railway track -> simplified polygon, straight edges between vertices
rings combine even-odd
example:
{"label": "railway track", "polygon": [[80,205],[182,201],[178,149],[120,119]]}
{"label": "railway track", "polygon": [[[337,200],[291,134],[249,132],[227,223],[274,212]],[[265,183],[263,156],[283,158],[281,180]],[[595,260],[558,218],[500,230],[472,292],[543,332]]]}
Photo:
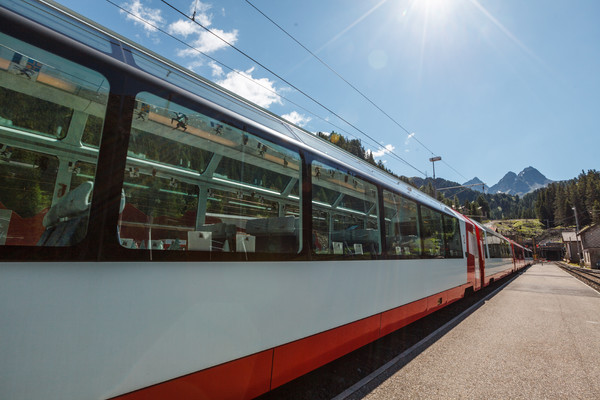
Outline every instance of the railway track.
{"label": "railway track", "polygon": [[587,269],[579,267],[575,267],[559,262],[555,263],[561,268],[585,283],[600,292],[600,271],[592,270]]}

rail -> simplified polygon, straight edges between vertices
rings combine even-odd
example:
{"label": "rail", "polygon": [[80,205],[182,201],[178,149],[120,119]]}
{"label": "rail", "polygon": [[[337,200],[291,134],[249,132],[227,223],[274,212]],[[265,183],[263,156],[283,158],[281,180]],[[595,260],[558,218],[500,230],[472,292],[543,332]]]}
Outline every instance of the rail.
{"label": "rail", "polygon": [[561,262],[555,263],[561,268],[585,283],[600,292],[600,271],[589,270],[584,268],[571,266],[565,263]]}

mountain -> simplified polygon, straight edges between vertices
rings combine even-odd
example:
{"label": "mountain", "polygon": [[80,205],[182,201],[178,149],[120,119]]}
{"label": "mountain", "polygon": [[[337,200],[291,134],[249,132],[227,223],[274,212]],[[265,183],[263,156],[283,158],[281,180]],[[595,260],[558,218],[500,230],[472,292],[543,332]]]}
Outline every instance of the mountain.
{"label": "mountain", "polygon": [[467,186],[473,190],[480,192],[484,192],[484,184],[487,189],[490,189],[485,185],[483,181],[481,181],[478,177],[474,177],[474,178],[464,183],[463,182],[463,186]]}
{"label": "mountain", "polygon": [[511,171],[506,174],[500,181],[489,189],[489,193],[493,194],[498,193],[503,193],[511,195],[517,195],[521,196],[535,190],[546,186],[553,181],[548,179],[536,169],[530,166],[521,171],[518,175]]}
{"label": "mountain", "polygon": [[544,187],[553,182],[553,181],[547,178],[536,169],[530,166],[525,169],[519,173],[518,177],[525,182],[531,187],[531,191]]}

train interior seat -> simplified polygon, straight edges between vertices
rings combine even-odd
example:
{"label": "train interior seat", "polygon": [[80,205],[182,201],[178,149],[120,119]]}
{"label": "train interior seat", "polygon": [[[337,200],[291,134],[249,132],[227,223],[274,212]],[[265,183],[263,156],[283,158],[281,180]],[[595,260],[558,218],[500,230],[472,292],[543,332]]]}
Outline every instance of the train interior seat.
{"label": "train interior seat", "polygon": [[53,205],[43,219],[43,226],[46,228],[37,244],[39,246],[70,246],[78,243],[85,237],[87,230],[87,223],[89,214],[90,200],[93,187],[93,182],[84,182],[75,189],[67,193],[58,202]]}

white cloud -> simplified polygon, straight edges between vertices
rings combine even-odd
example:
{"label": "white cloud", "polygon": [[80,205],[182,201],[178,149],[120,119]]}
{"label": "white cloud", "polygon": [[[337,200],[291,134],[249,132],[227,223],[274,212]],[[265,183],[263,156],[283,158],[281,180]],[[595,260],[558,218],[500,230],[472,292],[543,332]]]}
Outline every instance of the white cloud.
{"label": "white cloud", "polygon": [[[211,53],[228,46],[227,42],[232,45],[236,43],[238,39],[238,30],[234,29],[228,32],[220,29],[212,28],[213,34],[202,28],[199,24],[207,28],[212,25],[212,15],[207,12],[212,7],[211,5],[193,0],[190,4],[189,11],[190,18],[194,14],[194,21],[183,18],[169,24],[166,29],[169,34],[179,36],[186,40],[189,38],[188,44],[196,49],[188,48],[177,49],[177,56],[184,58],[199,58],[202,56],[197,50],[204,53]],[[150,0],[131,0],[122,4],[122,8],[127,11],[120,10],[125,15],[127,20],[133,21],[136,25],[140,26],[146,31],[147,35],[157,32],[158,28],[163,28],[167,23],[161,14],[161,10],[151,8],[146,5]],[[218,36],[224,40],[219,39]]]}
{"label": "white cloud", "polygon": [[204,30],[198,32],[198,36],[190,44],[194,49],[189,48],[181,49],[176,53],[180,57],[200,57],[201,55],[198,51],[205,53],[210,53],[229,46],[223,41],[224,40],[232,45],[236,43],[238,39],[238,30],[235,29],[229,33],[219,29],[212,29],[211,31],[218,35],[222,40],[217,37],[209,32]]}
{"label": "white cloud", "polygon": [[394,151],[395,147],[391,144],[389,144],[385,146],[376,151],[368,150],[372,153],[374,158],[379,158],[393,151]]}
{"label": "white cloud", "polygon": [[187,66],[187,68],[192,71],[197,72],[196,69],[197,68],[204,66],[206,64],[201,60],[191,61]]}
{"label": "white cloud", "polygon": [[157,31],[157,27],[161,27],[165,21],[161,14],[161,9],[153,9],[149,7],[145,7],[140,0],[132,0],[131,2],[122,4],[122,7],[130,13],[121,10],[120,13],[125,15],[127,20],[132,20],[134,24],[142,26],[147,33],[148,34],[153,33]]}
{"label": "white cloud", "polygon": [[299,126],[302,127],[312,120],[312,118],[299,113],[296,111],[292,111],[291,113],[285,114],[281,116],[283,118],[294,124]]}
{"label": "white cloud", "polygon": [[[196,21],[203,25],[207,27],[211,24],[212,16],[206,13],[212,8],[212,5],[210,4],[200,2],[196,2],[196,0],[192,0],[189,7],[189,15],[194,17],[195,21]],[[194,16],[194,12],[196,13]]]}
{"label": "white cloud", "polygon": [[257,104],[262,107],[267,108],[273,103],[277,103],[281,104],[281,99],[277,92],[273,82],[266,78],[256,78],[252,77],[253,67],[246,71],[229,72],[224,78],[216,83],[237,94]]}
{"label": "white cloud", "polygon": [[[229,46],[225,41],[233,45],[238,41],[238,30],[234,29],[228,32],[215,28],[211,28],[212,33],[205,30],[200,25],[209,28],[212,24],[212,15],[207,12],[212,6],[209,4],[192,1],[189,8],[190,12],[190,16],[194,15],[194,21],[180,19],[168,25],[168,32],[171,34],[181,36],[186,40],[190,35],[193,39],[188,43],[196,49],[187,48],[183,49],[178,49],[177,55],[184,58],[189,57],[201,57],[201,55],[197,50],[204,53],[210,53]],[[220,36],[222,40],[214,35]]]}
{"label": "white cloud", "polygon": [[179,20],[169,25],[167,30],[170,34],[179,35],[183,36],[185,38],[192,34],[199,33],[202,28],[198,25],[192,21],[179,19]]}
{"label": "white cloud", "polygon": [[409,153],[410,151],[410,149],[408,148],[411,143],[411,139],[415,136],[415,133],[413,132],[409,134],[405,140],[404,144],[406,147],[404,150],[405,153]]}
{"label": "white cloud", "polygon": [[213,61],[212,60],[209,64],[212,70],[212,76],[214,77],[218,77],[223,76],[224,72],[223,73],[223,69],[220,65]]}
{"label": "white cloud", "polygon": [[180,19],[168,25],[168,32],[171,34],[175,34],[180,35],[186,38],[192,34],[198,34],[204,30],[200,25],[208,28],[212,23],[212,15],[207,14],[207,12],[212,6],[209,4],[198,2],[196,5],[196,1],[192,1],[189,8],[189,15],[194,17],[194,21],[187,19]]}

